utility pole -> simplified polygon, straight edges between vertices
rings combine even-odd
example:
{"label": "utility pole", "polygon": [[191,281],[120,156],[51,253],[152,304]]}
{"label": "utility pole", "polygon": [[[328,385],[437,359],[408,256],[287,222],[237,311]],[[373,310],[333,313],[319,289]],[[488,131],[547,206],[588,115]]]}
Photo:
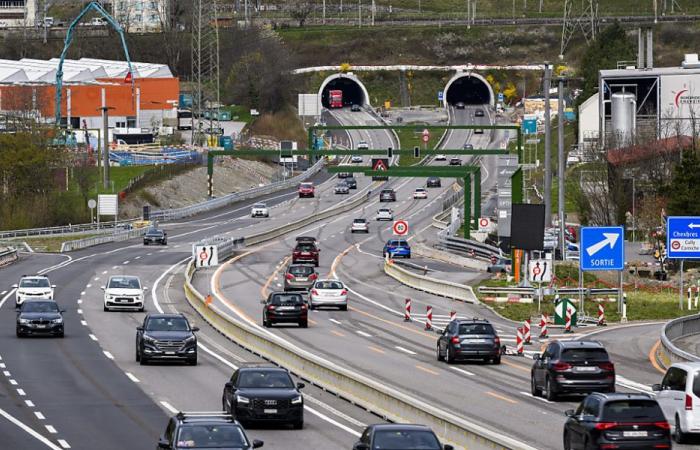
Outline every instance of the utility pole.
{"label": "utility pole", "polygon": [[359,26],[361,29],[362,23],[362,9],[361,0],[358,0],[358,20]]}
{"label": "utility pole", "polygon": [[105,190],[109,188],[110,183],[109,170],[109,156],[108,117],[108,111],[110,107],[105,106],[101,108],[103,119],[103,183],[103,187]]}
{"label": "utility pole", "polygon": [[44,0],[44,5],[43,3],[44,8],[43,29],[43,43],[46,44],[47,42],[48,29],[47,27],[46,20],[48,8],[48,0]]}
{"label": "utility pole", "polygon": [[322,23],[325,24],[326,22],[326,0],[323,0],[322,7]]}
{"label": "utility pole", "polygon": [[371,11],[371,25],[374,26],[375,24],[376,7],[376,3],[375,0],[372,0]]}
{"label": "utility pole", "polygon": [[552,206],[551,202],[552,198],[551,189],[552,185],[551,148],[551,114],[550,99],[551,77],[551,64],[545,61],[544,86],[545,108],[545,168],[544,191],[545,217],[545,227],[552,227]]}
{"label": "utility pole", "polygon": [[566,260],[565,223],[565,214],[564,210],[565,202],[564,193],[565,179],[564,136],[564,78],[559,76],[558,81],[558,209],[559,225],[559,235],[562,260]]}

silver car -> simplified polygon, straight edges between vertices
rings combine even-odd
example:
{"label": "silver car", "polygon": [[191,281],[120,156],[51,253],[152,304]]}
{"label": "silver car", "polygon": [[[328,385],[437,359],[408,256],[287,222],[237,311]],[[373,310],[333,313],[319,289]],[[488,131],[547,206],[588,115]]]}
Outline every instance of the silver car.
{"label": "silver car", "polygon": [[284,278],[284,287],[285,291],[294,290],[309,290],[319,276],[312,265],[304,264],[292,264],[287,267]]}
{"label": "silver car", "polygon": [[362,218],[356,218],[355,220],[354,218],[351,228],[351,233],[360,232],[369,233],[368,223],[366,219]]}
{"label": "silver car", "polygon": [[341,281],[333,279],[324,279],[316,282],[310,290],[309,303],[309,308],[314,309],[320,306],[328,306],[337,307],[343,310],[347,310],[347,294],[348,292],[344,285]]}
{"label": "silver car", "polygon": [[393,219],[393,212],[391,209],[387,208],[381,208],[377,211],[376,220],[379,221],[385,220],[392,221]]}
{"label": "silver car", "polygon": [[349,194],[349,188],[347,184],[345,183],[338,183],[335,187],[334,191],[336,195],[337,194]]}

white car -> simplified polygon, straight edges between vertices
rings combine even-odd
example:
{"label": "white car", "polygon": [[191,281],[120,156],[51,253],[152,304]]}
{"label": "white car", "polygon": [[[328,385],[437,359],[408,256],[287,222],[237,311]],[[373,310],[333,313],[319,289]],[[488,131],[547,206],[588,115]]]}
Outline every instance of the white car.
{"label": "white car", "polygon": [[351,162],[354,163],[362,163],[363,161],[363,157],[359,155],[353,155],[351,158]]}
{"label": "white car", "polygon": [[18,284],[14,284],[12,287],[16,289],[15,296],[15,306],[18,307],[26,300],[40,299],[45,300],[54,300],[54,289],[56,286],[51,284],[47,276],[22,276]]}
{"label": "white car", "polygon": [[369,144],[365,141],[359,141],[357,145],[357,149],[360,150],[368,150],[369,148]]}
{"label": "white car", "polygon": [[385,220],[392,221],[393,219],[393,212],[391,209],[387,208],[381,208],[377,211],[376,220],[379,221]]}
{"label": "white car", "polygon": [[446,161],[447,159],[446,155],[442,154],[437,154],[434,156],[434,160],[437,161]]}
{"label": "white car", "polygon": [[342,310],[347,310],[347,290],[341,281],[333,279],[325,279],[315,282],[310,291],[309,298],[309,305],[310,309],[314,309],[319,306],[331,306],[340,308]]}
{"label": "white car", "polygon": [[362,218],[355,218],[351,226],[351,233],[360,232],[369,233],[368,223],[366,219]]}
{"label": "white car", "polygon": [[656,398],[667,420],[674,428],[674,437],[677,443],[686,442],[691,436],[700,438],[700,392],[698,388],[700,381],[700,363],[695,362],[673,363],[668,369],[661,383],[653,385],[653,389],[656,393]]}
{"label": "white car", "polygon": [[269,210],[265,203],[257,203],[252,206],[251,211],[251,217],[255,218],[256,217],[269,217]]}
{"label": "white car", "polygon": [[134,310],[143,311],[145,306],[144,294],[149,288],[143,287],[139,278],[135,276],[121,276],[111,276],[106,286],[101,288],[104,292],[104,311],[109,311],[113,309],[120,310]]}
{"label": "white car", "polygon": [[428,198],[427,191],[425,188],[416,188],[413,194],[413,198],[416,199],[426,199]]}

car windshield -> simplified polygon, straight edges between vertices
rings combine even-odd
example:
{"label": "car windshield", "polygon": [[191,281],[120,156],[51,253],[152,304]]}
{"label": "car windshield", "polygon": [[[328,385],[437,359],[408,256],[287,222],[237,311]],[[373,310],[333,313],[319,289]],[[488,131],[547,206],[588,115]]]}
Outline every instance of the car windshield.
{"label": "car windshield", "polygon": [[651,421],[660,421],[664,420],[664,415],[657,402],[651,399],[647,400],[633,399],[627,400],[616,400],[605,403],[603,410],[603,419],[607,421],[637,421],[641,419]]}
{"label": "car windshield", "polygon": [[337,281],[320,281],[316,283],[315,288],[318,289],[343,289],[343,285],[341,282]]}
{"label": "car windshield", "polygon": [[163,235],[163,231],[156,229],[151,229],[147,231],[147,235],[154,236],[161,236]]}
{"label": "car windshield", "polygon": [[257,203],[252,207],[257,208],[266,208],[266,204],[262,203]]}
{"label": "car windshield", "polygon": [[248,448],[249,444],[242,430],[238,425],[232,424],[218,424],[214,425],[198,424],[188,424],[180,427],[177,439],[177,448]]}
{"label": "car windshield", "polygon": [[574,362],[593,361],[608,361],[609,357],[605,349],[601,348],[570,348],[563,350],[561,359],[564,361]]}
{"label": "car windshield", "polygon": [[297,294],[276,294],[272,296],[270,303],[273,305],[300,305],[304,303],[301,295]]}
{"label": "car windshield", "polygon": [[22,279],[20,283],[20,287],[27,288],[33,288],[50,287],[49,280],[45,278],[29,278],[27,279]]}
{"label": "car windshield", "polygon": [[301,183],[300,187],[303,188],[313,188],[313,184],[311,183]]}
{"label": "car windshield", "polygon": [[288,272],[296,276],[302,275],[306,276],[311,274],[315,271],[312,267],[306,266],[290,266]]}
{"label": "car windshield", "polygon": [[294,387],[293,383],[289,375],[285,372],[280,370],[258,371],[247,370],[240,372],[238,386],[240,388],[281,388],[290,389]]}
{"label": "car windshield", "polygon": [[139,279],[135,277],[112,277],[109,282],[108,288],[113,289],[139,289],[141,288]]}
{"label": "car windshield", "polygon": [[495,332],[493,328],[490,324],[485,324],[479,323],[473,324],[465,323],[461,323],[459,327],[459,335],[495,335]]}
{"label": "car windshield", "polygon": [[373,446],[374,449],[390,450],[439,450],[440,446],[439,442],[432,432],[415,430],[405,431],[395,430],[397,431],[378,431],[374,433]]}
{"label": "car windshield", "polygon": [[151,331],[188,331],[189,327],[188,323],[186,319],[182,317],[165,318],[159,318],[157,317],[149,319],[146,326],[146,330]]}
{"label": "car windshield", "polygon": [[389,214],[392,212],[388,209],[381,209],[377,212],[384,214]]}
{"label": "car windshield", "polygon": [[55,302],[45,301],[31,301],[22,303],[21,312],[40,313],[54,312],[58,312],[58,307]]}

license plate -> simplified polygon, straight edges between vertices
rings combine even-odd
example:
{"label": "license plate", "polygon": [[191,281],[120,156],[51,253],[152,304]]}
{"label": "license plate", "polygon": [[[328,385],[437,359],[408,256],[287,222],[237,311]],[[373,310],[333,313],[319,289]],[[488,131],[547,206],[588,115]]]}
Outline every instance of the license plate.
{"label": "license plate", "polygon": [[646,431],[624,431],[623,434],[624,437],[646,437],[648,436],[648,432]]}
{"label": "license plate", "polygon": [[164,353],[167,355],[175,355],[175,352],[171,351],[168,351]]}
{"label": "license plate", "polygon": [[474,339],[466,339],[465,342],[468,343],[485,343],[487,342],[486,339],[483,339],[478,338]]}
{"label": "license plate", "polygon": [[304,256],[310,256],[310,253],[306,252],[302,252],[301,255]]}
{"label": "license plate", "polygon": [[46,328],[46,325],[36,325],[36,328]]}
{"label": "license plate", "polygon": [[277,414],[277,409],[265,409],[263,410],[265,414]]}
{"label": "license plate", "polygon": [[283,306],[276,308],[280,311],[290,311],[295,309],[295,307],[291,306]]}
{"label": "license plate", "polygon": [[309,280],[305,277],[297,277],[296,280],[299,281],[306,281]]}
{"label": "license plate", "polygon": [[593,372],[597,371],[598,368],[596,367],[576,366],[574,369],[575,372]]}

